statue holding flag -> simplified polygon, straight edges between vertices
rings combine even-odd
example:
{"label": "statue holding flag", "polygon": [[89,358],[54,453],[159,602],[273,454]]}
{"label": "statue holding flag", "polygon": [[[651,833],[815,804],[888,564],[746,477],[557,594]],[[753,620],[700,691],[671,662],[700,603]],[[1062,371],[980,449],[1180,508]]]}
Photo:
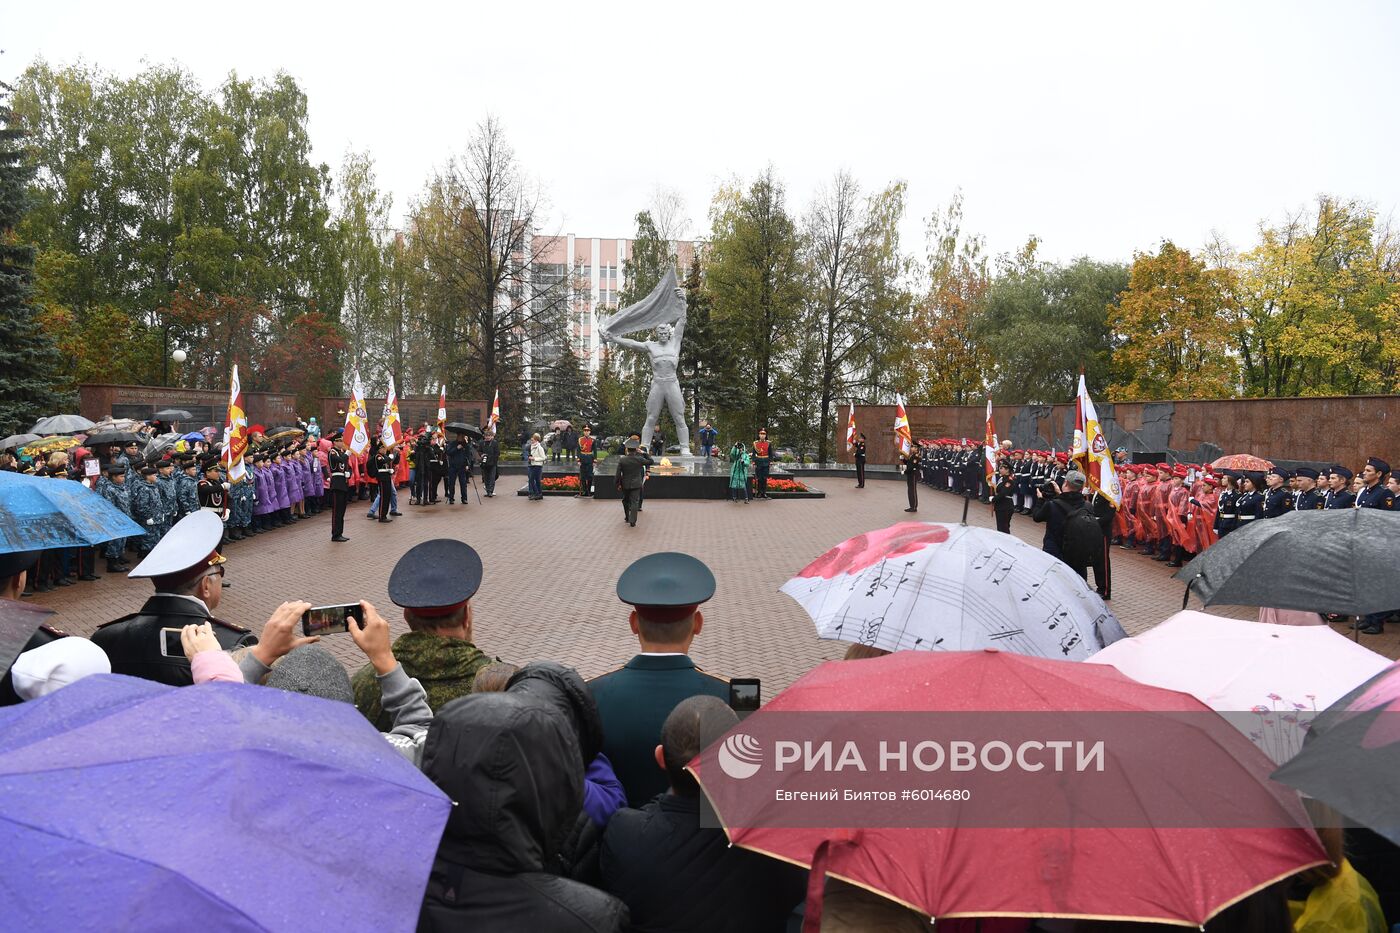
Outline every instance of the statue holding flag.
{"label": "statue holding flag", "polygon": [[[646,297],[611,316],[600,328],[601,340],[645,353],[651,361],[653,373],[647,404],[646,420],[641,433],[641,448],[648,449],[658,424],[663,402],[668,409],[676,425],[682,456],[690,456],[689,432],[685,417],[685,405],[678,378],[679,356],[686,321],[685,292],[677,284],[675,270],[671,267]],[[648,341],[629,340],[619,335],[652,329],[656,331],[656,340]]]}

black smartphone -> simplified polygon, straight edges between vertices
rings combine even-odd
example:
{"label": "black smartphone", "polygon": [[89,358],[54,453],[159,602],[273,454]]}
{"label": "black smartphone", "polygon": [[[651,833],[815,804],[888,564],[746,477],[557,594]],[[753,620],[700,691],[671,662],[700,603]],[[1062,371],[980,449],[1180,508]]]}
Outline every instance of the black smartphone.
{"label": "black smartphone", "polygon": [[742,716],[758,710],[760,706],[761,691],[759,678],[732,678],[730,682],[729,697],[729,705],[734,711]]}
{"label": "black smartphone", "polygon": [[160,630],[162,638],[161,648],[163,656],[174,658],[186,658],[181,638],[182,628],[165,627]]}
{"label": "black smartphone", "polygon": [[303,613],[302,626],[304,636],[311,636],[344,633],[349,633],[348,619],[353,618],[362,626],[363,620],[360,603],[330,605],[310,608]]}

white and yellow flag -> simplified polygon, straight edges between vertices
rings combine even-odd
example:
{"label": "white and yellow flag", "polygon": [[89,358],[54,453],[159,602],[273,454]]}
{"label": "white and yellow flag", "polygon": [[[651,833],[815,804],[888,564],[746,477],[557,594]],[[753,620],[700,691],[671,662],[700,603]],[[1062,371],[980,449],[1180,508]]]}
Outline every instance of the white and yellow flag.
{"label": "white and yellow flag", "polygon": [[908,456],[912,449],[912,437],[903,398],[897,395],[896,400],[896,411],[894,425],[894,432],[897,446],[902,456]]}
{"label": "white and yellow flag", "polygon": [[1079,380],[1076,408],[1076,425],[1070,459],[1086,476],[1088,488],[1104,496],[1117,509],[1121,504],[1122,491],[1108,444],[1100,426],[1093,403],[1088,393],[1085,378],[1081,372]]}
{"label": "white and yellow flag", "polygon": [[353,371],[352,388],[352,395],[347,407],[344,434],[347,446],[358,455],[364,454],[370,442],[367,426],[367,412],[364,397],[364,388],[357,368]]}
{"label": "white and yellow flag", "polygon": [[224,460],[230,483],[239,482],[245,474],[244,454],[247,448],[248,420],[244,406],[237,364],[232,369],[230,393],[224,437]]}

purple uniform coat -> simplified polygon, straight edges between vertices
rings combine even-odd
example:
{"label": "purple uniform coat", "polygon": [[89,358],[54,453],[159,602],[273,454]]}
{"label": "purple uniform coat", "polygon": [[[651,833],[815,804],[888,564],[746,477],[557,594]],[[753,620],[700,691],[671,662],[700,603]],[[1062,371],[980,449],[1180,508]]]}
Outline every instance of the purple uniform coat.
{"label": "purple uniform coat", "polygon": [[253,470],[256,480],[256,492],[257,500],[254,505],[253,515],[264,515],[276,510],[274,487],[270,472],[266,465],[260,465]]}

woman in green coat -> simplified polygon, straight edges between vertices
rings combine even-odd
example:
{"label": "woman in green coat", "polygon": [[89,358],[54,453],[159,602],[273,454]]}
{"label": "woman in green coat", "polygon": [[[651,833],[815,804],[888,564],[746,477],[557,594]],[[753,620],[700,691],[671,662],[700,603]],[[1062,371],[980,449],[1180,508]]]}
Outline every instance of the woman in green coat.
{"label": "woman in green coat", "polygon": [[748,479],[748,470],[750,462],[750,457],[743,442],[736,440],[729,453],[729,458],[731,462],[731,469],[729,487],[729,493],[732,501],[743,501],[747,504],[751,497]]}

